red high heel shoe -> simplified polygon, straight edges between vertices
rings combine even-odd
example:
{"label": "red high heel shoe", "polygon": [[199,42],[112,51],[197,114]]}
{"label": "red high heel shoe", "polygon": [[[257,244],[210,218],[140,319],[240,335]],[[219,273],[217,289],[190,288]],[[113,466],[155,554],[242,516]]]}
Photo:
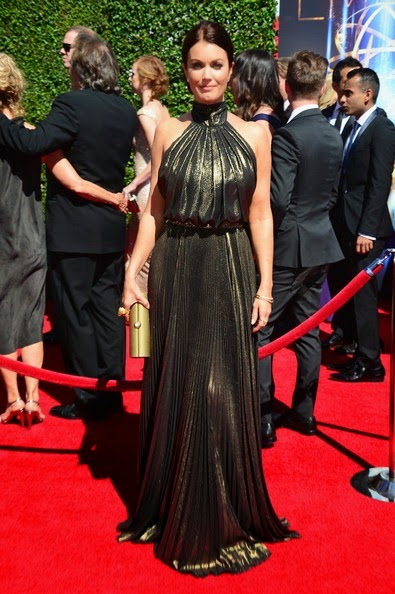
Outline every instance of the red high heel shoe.
{"label": "red high heel shoe", "polygon": [[[15,416],[18,419],[22,427],[24,426],[24,415],[23,415],[25,407],[23,400],[19,396],[17,399],[9,403],[4,413],[0,417],[0,423],[5,424],[12,420]],[[18,408],[12,408],[13,405],[19,401],[23,404]]]}
{"label": "red high heel shoe", "polygon": [[45,416],[42,412],[40,407],[39,402],[32,399],[26,401],[26,404],[24,410],[28,429],[30,429],[34,421],[35,422],[39,423],[44,422]]}

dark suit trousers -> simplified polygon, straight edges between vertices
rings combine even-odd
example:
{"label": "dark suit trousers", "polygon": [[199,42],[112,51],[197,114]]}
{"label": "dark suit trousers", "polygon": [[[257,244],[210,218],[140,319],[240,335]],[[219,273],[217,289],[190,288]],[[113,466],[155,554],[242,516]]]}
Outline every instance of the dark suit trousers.
{"label": "dark suit trousers", "polygon": [[[121,302],[121,294],[124,275],[124,258],[122,252],[106,254],[81,254],[52,252],[51,257],[51,270],[58,329],[66,370],[71,374],[100,378],[124,379],[125,358],[125,326],[124,319],[117,316],[117,310]],[[77,400],[81,401],[95,399],[98,395],[110,397],[113,393],[76,389]]]}
{"label": "dark suit trousers", "polygon": [[[334,312],[331,324],[332,330],[337,332],[343,339],[344,343],[350,343],[354,340],[357,340],[354,316],[347,306],[343,306]],[[348,266],[347,261],[343,260],[329,265],[327,280],[331,297],[335,296],[338,292],[344,288],[347,283],[345,279],[349,277],[348,270]]]}
{"label": "dark suit trousers", "polygon": [[[273,294],[274,302],[267,326],[258,334],[258,347],[263,346],[271,341],[281,318],[285,316],[292,322],[292,328],[298,325],[317,311],[320,305],[320,299],[322,287],[327,271],[327,265],[308,268],[293,268],[274,266],[273,275]],[[294,342],[294,346],[298,365],[296,382],[292,402],[292,409],[304,417],[312,416],[316,397],[321,359],[321,349],[318,326]],[[269,423],[272,418],[272,401],[274,394],[274,383],[272,371],[272,356],[263,358],[259,362],[259,388],[262,420]]]}
{"label": "dark suit trousers", "polygon": [[[376,277],[373,277],[368,283],[357,292],[355,296],[344,305],[342,314],[345,319],[352,320],[356,334],[355,338],[358,343],[358,349],[357,356],[376,362],[380,357],[379,319],[378,314],[378,290]],[[343,282],[344,286],[381,254],[387,243],[387,239],[378,239],[374,241],[374,247],[368,254],[362,255],[357,254],[355,250],[356,236],[343,229],[338,238],[345,256],[344,267],[344,277]]]}

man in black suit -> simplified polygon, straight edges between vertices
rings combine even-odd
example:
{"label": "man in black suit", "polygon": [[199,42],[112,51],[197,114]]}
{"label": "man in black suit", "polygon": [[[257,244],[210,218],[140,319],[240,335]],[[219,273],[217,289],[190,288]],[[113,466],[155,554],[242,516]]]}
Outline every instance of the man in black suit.
{"label": "man in black suit", "polygon": [[[120,304],[124,269],[123,255],[125,242],[125,216],[109,205],[86,200],[65,189],[53,176],[49,174],[46,209],[47,242],[50,255],[55,306],[60,339],[67,371],[76,375],[105,378],[123,379],[125,358],[125,331],[123,319],[116,316]],[[0,115],[0,143],[29,154],[46,154],[60,147],[81,176],[113,192],[120,192],[124,185],[124,171],[130,155],[137,122],[136,112],[129,102],[120,96],[117,61],[109,45],[98,37],[82,35],[77,37],[72,58],[71,76],[74,90],[57,97],[46,119],[33,130],[20,128]],[[105,418],[111,411],[122,409],[122,394],[75,388],[76,399],[73,404],[55,407],[49,412],[63,418]]]}
{"label": "man in black suit", "polygon": [[[357,68],[362,68],[362,64],[355,58],[348,56],[337,63],[333,71],[332,78],[332,85],[337,94],[337,100],[335,104],[321,111],[329,122],[337,128],[342,135],[343,141],[347,138],[355,120],[354,116],[349,114],[344,111],[340,101],[343,94],[343,89],[349,72]],[[334,314],[331,323],[333,331],[330,337],[322,341],[322,348],[328,348],[334,347],[337,353],[346,355],[355,353],[357,346],[357,338],[354,325],[347,307],[340,307]],[[346,262],[344,260],[333,264],[329,267],[327,279],[329,289],[332,296],[338,293],[346,284],[345,279],[347,275],[345,271]],[[386,116],[386,112],[379,107],[377,113]]]}
{"label": "man in black suit", "polygon": [[[71,59],[75,40],[79,34],[83,33],[87,35],[96,36],[96,34],[92,29],[80,25],[76,25],[67,30],[64,36],[62,46],[59,51],[60,55],[61,55],[63,64],[70,74],[71,64]],[[46,345],[56,344],[58,341],[58,337],[56,325],[56,322],[53,316],[53,312],[51,310],[51,329],[43,334],[43,340]],[[48,254],[48,274],[47,297],[52,301],[52,289],[50,283],[50,273],[49,271],[51,267],[50,254]],[[75,89],[78,90],[79,86]]]}
{"label": "man in black suit", "polygon": [[332,86],[337,95],[337,101],[332,105],[322,110],[322,114],[328,119],[328,121],[338,129],[341,134],[350,116],[344,113],[343,109],[340,103],[340,99],[342,95],[342,88],[348,72],[356,68],[361,68],[362,64],[356,59],[351,56],[348,56],[338,62],[334,68],[332,75]]}
{"label": "man in black suit", "polygon": [[[272,167],[271,200],[275,230],[274,249],[273,291],[274,304],[267,326],[259,333],[258,344],[262,346],[268,343],[272,338],[280,317],[285,315],[297,326],[319,309],[321,289],[326,275],[328,263],[339,260],[343,257],[330,221],[329,212],[336,199],[343,144],[340,135],[325,119],[318,107],[319,96],[323,92],[328,62],[321,56],[309,51],[302,51],[295,54],[289,62],[286,84],[292,112],[287,124],[275,133],[272,144]],[[316,423],[313,413],[318,383],[321,354],[319,331],[316,327],[294,343],[298,366],[297,378],[293,396],[292,409],[274,422],[278,426],[288,426],[308,435],[315,434]],[[276,439],[272,418],[272,398],[274,391],[271,357],[267,357],[259,361],[259,383],[262,419],[261,424],[263,446],[271,445]]]}
{"label": "man in black suit", "polygon": [[[387,239],[393,232],[392,225],[387,205],[391,184],[395,151],[395,128],[391,121],[377,112],[376,103],[380,85],[377,74],[369,68],[351,70],[348,74],[340,102],[346,114],[354,116],[355,120],[352,130],[345,142],[338,201],[332,213],[332,220],[336,233],[345,256],[345,284],[349,281],[377,257],[385,247]],[[380,359],[380,350],[377,283],[374,277],[346,305],[347,316],[354,323],[358,346],[352,361],[337,373],[331,375],[331,379],[348,382],[369,381],[380,381],[384,379],[385,371]]]}
{"label": "man in black suit", "polygon": [[[343,132],[350,119],[349,115],[345,113],[340,103],[340,100],[343,93],[343,86],[348,72],[356,68],[360,68],[363,66],[355,57],[349,56],[337,62],[333,70],[332,77],[332,86],[337,95],[337,101],[332,105],[322,110],[323,114],[334,127],[341,133]],[[335,347],[336,351],[342,354],[350,354],[355,352],[356,344],[355,335],[352,324],[350,325],[346,310],[339,308],[333,315],[331,324],[333,332],[328,338],[322,341],[322,348],[328,348]],[[331,264],[328,270],[327,281],[331,297],[344,287],[344,267],[345,263],[343,259],[342,261]]]}
{"label": "man in black suit", "polygon": [[71,60],[74,46],[74,42],[79,34],[83,34],[89,36],[96,36],[96,33],[91,29],[87,27],[80,25],[75,25],[66,31],[63,39],[62,46],[59,51],[61,56],[64,67],[70,72],[71,66]]}

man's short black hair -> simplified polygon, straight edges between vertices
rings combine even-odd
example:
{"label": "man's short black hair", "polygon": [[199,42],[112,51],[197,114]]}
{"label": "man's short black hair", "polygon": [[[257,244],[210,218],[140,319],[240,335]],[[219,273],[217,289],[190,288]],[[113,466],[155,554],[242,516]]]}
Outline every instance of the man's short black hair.
{"label": "man's short black hair", "polygon": [[339,84],[341,79],[341,73],[344,68],[350,68],[354,69],[358,68],[362,68],[362,64],[357,59],[352,57],[353,56],[348,56],[337,63],[333,71],[332,76],[332,82]]}
{"label": "man's short black hair", "polygon": [[347,80],[354,79],[352,78],[358,77],[358,83],[363,90],[371,89],[373,102],[376,103],[377,98],[379,93],[380,85],[379,77],[375,71],[369,68],[357,68],[347,73]]}

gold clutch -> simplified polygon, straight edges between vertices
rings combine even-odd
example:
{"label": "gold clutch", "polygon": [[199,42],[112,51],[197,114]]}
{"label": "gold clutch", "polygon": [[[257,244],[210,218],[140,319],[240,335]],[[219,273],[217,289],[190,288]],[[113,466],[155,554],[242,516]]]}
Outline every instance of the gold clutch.
{"label": "gold clutch", "polygon": [[149,357],[151,350],[150,329],[149,314],[149,310],[139,303],[136,303],[131,307],[129,317],[130,339],[130,357]]}

